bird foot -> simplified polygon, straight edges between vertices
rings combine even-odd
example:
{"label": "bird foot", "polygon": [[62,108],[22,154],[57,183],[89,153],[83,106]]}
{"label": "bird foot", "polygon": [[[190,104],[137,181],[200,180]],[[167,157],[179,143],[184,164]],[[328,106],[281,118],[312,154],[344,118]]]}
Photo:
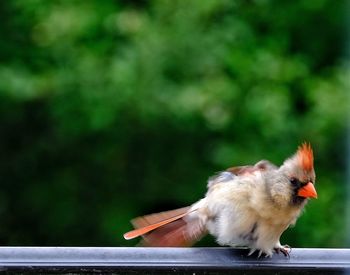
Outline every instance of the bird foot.
{"label": "bird foot", "polygon": [[286,257],[290,258],[290,254],[292,250],[292,248],[288,245],[282,245],[284,246],[275,247],[274,250],[278,255],[280,251],[285,257]]}

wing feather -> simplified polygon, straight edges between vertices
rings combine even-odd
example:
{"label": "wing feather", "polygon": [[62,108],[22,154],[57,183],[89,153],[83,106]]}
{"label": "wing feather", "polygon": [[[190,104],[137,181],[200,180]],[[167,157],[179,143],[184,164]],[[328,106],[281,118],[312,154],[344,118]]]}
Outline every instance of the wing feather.
{"label": "wing feather", "polygon": [[207,187],[209,188],[216,184],[226,182],[232,180],[237,176],[239,176],[251,174],[257,171],[262,171],[260,172],[266,171],[272,169],[277,169],[277,166],[276,166],[272,163],[266,160],[261,160],[254,165],[238,166],[228,168],[226,171],[219,172],[219,173],[209,178],[208,181]]}

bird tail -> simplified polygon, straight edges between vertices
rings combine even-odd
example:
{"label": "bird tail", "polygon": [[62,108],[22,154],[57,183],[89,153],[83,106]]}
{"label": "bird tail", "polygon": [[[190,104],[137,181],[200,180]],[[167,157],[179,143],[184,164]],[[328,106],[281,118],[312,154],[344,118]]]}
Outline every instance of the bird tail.
{"label": "bird tail", "polygon": [[190,246],[206,234],[206,230],[201,221],[194,212],[198,210],[190,207],[185,207],[179,209],[153,214],[148,215],[136,218],[131,221],[135,229],[124,234],[124,238],[128,240],[141,236],[143,237],[143,241],[141,241],[141,245],[146,246],[163,247],[161,246],[174,247]]}

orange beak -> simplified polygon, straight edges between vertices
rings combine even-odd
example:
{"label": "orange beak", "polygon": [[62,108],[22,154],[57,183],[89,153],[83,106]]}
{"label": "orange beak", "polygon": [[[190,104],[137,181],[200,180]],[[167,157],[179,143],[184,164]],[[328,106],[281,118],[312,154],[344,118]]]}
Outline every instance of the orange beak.
{"label": "orange beak", "polygon": [[317,193],[313,184],[311,183],[313,182],[310,182],[306,184],[306,185],[299,189],[298,193],[297,194],[298,196],[307,198],[311,197],[312,198],[317,198]]}

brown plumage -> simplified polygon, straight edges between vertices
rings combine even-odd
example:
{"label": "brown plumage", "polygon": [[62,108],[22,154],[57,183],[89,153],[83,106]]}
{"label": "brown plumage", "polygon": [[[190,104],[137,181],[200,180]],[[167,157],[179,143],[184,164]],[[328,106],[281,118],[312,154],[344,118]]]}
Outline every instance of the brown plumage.
{"label": "brown plumage", "polygon": [[188,246],[192,245],[197,240],[205,234],[205,228],[196,220],[187,220],[183,218],[196,210],[190,210],[190,207],[185,207],[179,209],[167,211],[159,213],[147,215],[136,218],[131,221],[135,229],[123,235],[125,239],[131,239],[142,236],[144,240],[139,244],[146,246],[165,246],[169,247]]}

